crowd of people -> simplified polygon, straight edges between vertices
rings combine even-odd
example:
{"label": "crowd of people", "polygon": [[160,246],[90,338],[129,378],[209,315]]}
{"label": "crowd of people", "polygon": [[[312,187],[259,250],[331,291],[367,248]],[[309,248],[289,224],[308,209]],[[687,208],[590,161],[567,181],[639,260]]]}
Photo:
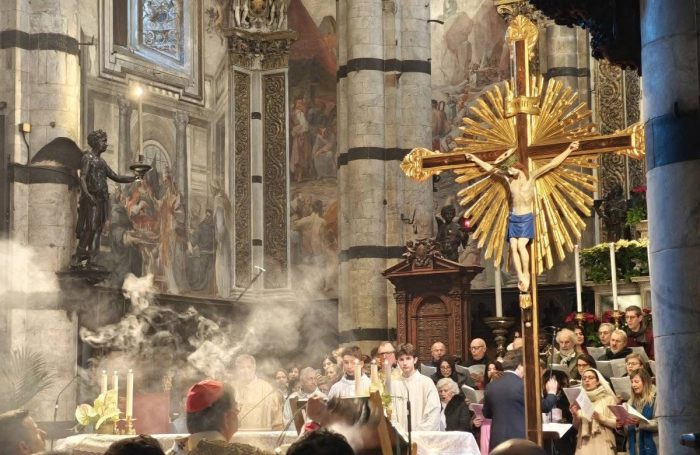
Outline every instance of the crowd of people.
{"label": "crowd of people", "polygon": [[[471,340],[468,354],[463,359],[448,352],[445,343],[437,341],[432,345],[429,357],[421,360],[415,347],[410,344],[396,345],[389,341],[380,342],[367,356],[356,345],[340,348],[324,358],[319,365],[278,369],[268,381],[259,376],[255,358],[247,353],[235,358],[236,381],[229,384],[210,379],[200,381],[190,387],[184,400],[185,412],[177,429],[191,435],[177,441],[169,453],[173,455],[222,453],[233,454],[264,453],[252,446],[230,445],[231,436],[239,430],[280,431],[289,429],[298,411],[303,411],[306,432],[311,433],[318,428],[314,414],[308,409],[293,409],[292,403],[324,402],[355,397],[360,389],[365,396],[371,388],[370,371],[386,386],[385,392],[391,399],[391,423],[401,431],[459,431],[472,433],[485,455],[507,441],[525,437],[524,369],[521,350],[522,340],[516,337],[503,358],[490,358],[486,341],[479,338]],[[541,406],[545,421],[569,423],[573,426],[562,438],[545,441],[547,453],[586,455],[613,455],[621,451],[633,455],[656,455],[655,385],[647,359],[653,359],[653,345],[634,321],[642,313],[637,307],[628,307],[626,313],[626,331],[605,323],[600,325],[598,333],[603,354],[594,359],[580,328],[559,330],[551,346],[543,336],[540,340],[541,358],[540,364],[543,394]],[[25,410],[0,415],[0,453],[35,453],[43,449],[44,435]],[[596,368],[598,362],[619,358],[625,359],[625,372],[621,376],[629,381],[628,392],[613,389],[610,379]],[[593,413],[585,413],[577,402],[570,403],[564,388],[579,387],[592,403]],[[347,443],[341,436],[322,432],[334,444]],[[636,343],[644,347],[644,355],[630,351],[629,345]],[[620,405],[630,413],[614,413],[610,405]],[[482,391],[482,395],[466,396],[469,389]],[[133,444],[150,445],[148,437]],[[421,363],[435,368],[421,372]],[[482,365],[483,369],[464,369],[475,365]],[[128,452],[112,451],[115,455]],[[217,450],[217,445],[228,449]]]}

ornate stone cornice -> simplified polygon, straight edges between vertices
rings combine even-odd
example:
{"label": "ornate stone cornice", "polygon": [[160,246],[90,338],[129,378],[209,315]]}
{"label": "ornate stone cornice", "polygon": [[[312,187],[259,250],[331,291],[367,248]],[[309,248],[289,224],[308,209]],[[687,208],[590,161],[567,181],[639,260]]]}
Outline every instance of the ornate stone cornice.
{"label": "ornate stone cornice", "polygon": [[254,32],[233,28],[224,32],[228,40],[229,64],[248,69],[256,69],[267,70],[284,68],[288,66],[288,59],[292,43],[296,40],[297,35],[295,31],[261,32]]}

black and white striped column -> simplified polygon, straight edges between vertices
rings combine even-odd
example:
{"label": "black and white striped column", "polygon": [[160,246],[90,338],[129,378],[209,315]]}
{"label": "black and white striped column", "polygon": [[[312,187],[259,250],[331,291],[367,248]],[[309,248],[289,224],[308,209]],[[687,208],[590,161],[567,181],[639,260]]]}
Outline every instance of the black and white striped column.
{"label": "black and white striped column", "polygon": [[697,278],[700,267],[700,130],[700,52],[698,4],[695,0],[641,0],[643,115],[646,129],[650,273],[654,321],[657,396],[655,416],[659,425],[659,453],[681,455],[698,453],[695,449],[679,446],[680,434],[700,432],[700,402],[697,398],[700,381],[695,360],[700,357],[700,282]]}
{"label": "black and white striped column", "polygon": [[[380,273],[400,258],[405,241],[432,232],[432,195],[430,184],[417,185],[404,177],[399,167],[400,161],[412,147],[430,145],[430,38],[428,24],[429,7],[415,0],[396,2],[377,0],[340,0],[337,4],[339,51],[338,100],[339,161],[339,239],[341,260],[339,280],[339,331],[342,342],[359,342],[366,351],[381,340],[395,337],[395,315],[391,288]],[[416,215],[412,225],[401,222],[401,214],[411,219],[415,209]]]}

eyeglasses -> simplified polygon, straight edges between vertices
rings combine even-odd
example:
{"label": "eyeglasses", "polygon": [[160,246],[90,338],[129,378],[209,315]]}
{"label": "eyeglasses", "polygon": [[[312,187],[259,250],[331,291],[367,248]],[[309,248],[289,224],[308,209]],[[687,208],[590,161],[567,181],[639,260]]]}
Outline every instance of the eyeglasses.
{"label": "eyeglasses", "polygon": [[579,368],[582,368],[590,366],[588,365],[590,364],[582,363],[577,363],[577,365],[575,365]]}
{"label": "eyeglasses", "polygon": [[390,351],[386,352],[383,352],[377,353],[377,355],[384,356],[384,355],[395,354],[395,351]]}
{"label": "eyeglasses", "polygon": [[472,346],[471,345],[470,350],[475,350],[484,349],[487,347],[485,346]]}

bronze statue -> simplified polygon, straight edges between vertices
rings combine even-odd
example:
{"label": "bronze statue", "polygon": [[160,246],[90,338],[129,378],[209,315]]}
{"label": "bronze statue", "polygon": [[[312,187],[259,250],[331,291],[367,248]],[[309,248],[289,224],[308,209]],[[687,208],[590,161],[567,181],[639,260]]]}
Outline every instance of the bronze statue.
{"label": "bronze statue", "polygon": [[468,239],[468,235],[454,219],[456,215],[456,209],[451,205],[446,205],[441,210],[440,217],[435,216],[438,226],[438,232],[436,240],[440,247],[443,257],[453,261],[457,262],[459,258],[459,246],[465,247]]}
{"label": "bronze statue", "polygon": [[615,184],[605,195],[603,199],[594,201],[594,209],[603,222],[607,240],[610,241],[616,241],[624,238],[624,231],[627,207],[627,202],[624,196],[621,184]]}
{"label": "bronze statue", "polygon": [[101,232],[109,213],[110,207],[107,178],[119,183],[132,183],[136,178],[132,176],[122,176],[115,173],[101,157],[107,146],[107,134],[102,130],[95,130],[88,135],[88,144],[92,148],[83,154],[80,173],[80,184],[81,192],[79,202],[76,236],[79,240],[73,260],[73,267],[90,266],[95,266],[94,262],[100,247],[100,240]]}

